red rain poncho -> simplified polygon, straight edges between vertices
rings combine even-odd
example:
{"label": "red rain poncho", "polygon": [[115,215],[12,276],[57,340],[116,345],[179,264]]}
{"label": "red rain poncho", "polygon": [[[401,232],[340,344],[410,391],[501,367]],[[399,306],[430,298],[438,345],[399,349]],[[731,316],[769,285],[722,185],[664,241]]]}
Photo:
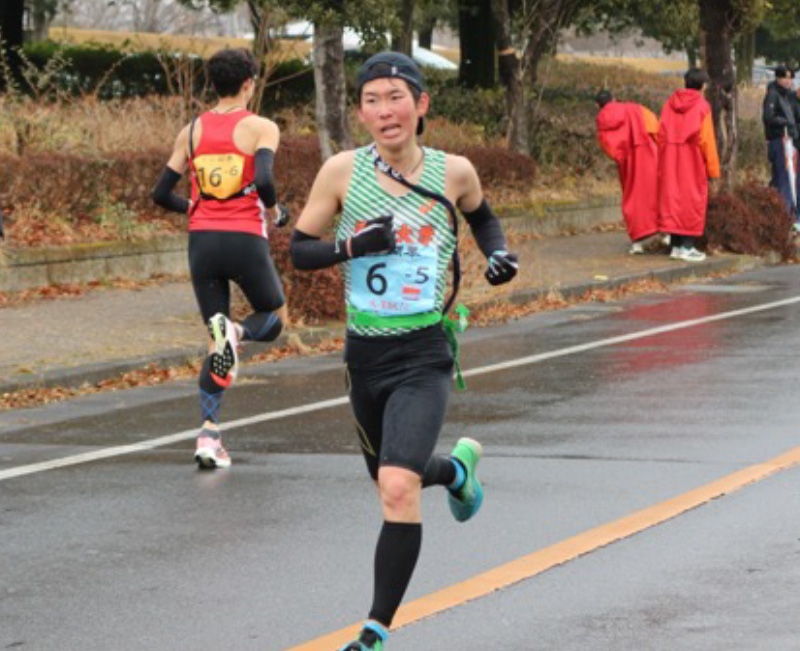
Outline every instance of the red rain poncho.
{"label": "red rain poncho", "polygon": [[629,237],[633,241],[647,237],[657,232],[658,205],[657,200],[657,147],[655,138],[658,131],[658,120],[653,113],[644,107],[634,103],[610,102],[601,109],[596,120],[599,143],[607,155],[616,162],[623,194],[622,209]]}
{"label": "red rain poncho", "polygon": [[662,110],[659,134],[659,230],[666,233],[701,237],[705,227],[708,197],[708,178],[716,178],[720,176],[719,162],[710,107],[700,91],[689,89],[675,91]]}

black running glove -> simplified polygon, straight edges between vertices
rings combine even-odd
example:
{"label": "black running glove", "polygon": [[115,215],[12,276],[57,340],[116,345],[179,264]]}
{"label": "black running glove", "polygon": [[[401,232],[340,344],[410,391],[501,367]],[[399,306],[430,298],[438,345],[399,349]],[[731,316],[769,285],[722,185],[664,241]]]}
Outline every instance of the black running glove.
{"label": "black running glove", "polygon": [[393,216],[382,216],[367,221],[364,228],[350,238],[350,250],[352,259],[370,254],[386,254],[391,253],[395,250],[396,244],[393,229]]}
{"label": "black running glove", "polygon": [[286,226],[290,222],[291,216],[287,209],[285,205],[279,202],[276,206],[277,214],[274,220],[274,225],[279,228]]}
{"label": "black running glove", "polygon": [[504,250],[500,250],[492,253],[488,260],[488,266],[484,275],[489,283],[494,286],[508,282],[516,276],[518,269],[518,259],[516,255]]}

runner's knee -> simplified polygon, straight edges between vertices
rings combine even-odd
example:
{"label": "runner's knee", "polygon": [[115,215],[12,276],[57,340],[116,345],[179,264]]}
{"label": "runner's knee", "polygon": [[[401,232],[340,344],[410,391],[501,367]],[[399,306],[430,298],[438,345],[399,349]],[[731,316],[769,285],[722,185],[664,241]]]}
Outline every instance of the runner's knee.
{"label": "runner's knee", "polygon": [[241,324],[244,332],[243,340],[250,341],[269,342],[273,341],[279,336],[283,329],[283,322],[275,312],[256,312],[247,317]]}
{"label": "runner's knee", "polygon": [[404,512],[414,508],[419,504],[421,492],[421,478],[417,473],[403,468],[393,467],[382,467],[378,474],[378,482],[380,499],[385,509],[391,512]]}

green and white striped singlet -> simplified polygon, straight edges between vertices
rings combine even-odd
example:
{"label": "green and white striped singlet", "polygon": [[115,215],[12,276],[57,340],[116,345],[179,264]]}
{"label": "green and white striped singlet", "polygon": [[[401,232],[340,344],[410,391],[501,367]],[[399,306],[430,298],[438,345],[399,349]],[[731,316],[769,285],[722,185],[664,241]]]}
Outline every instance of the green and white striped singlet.
{"label": "green and white striped singlet", "polygon": [[[435,311],[441,312],[445,301],[449,275],[448,269],[457,240],[451,228],[449,211],[440,203],[418,194],[410,190],[401,196],[396,197],[385,191],[378,183],[375,165],[368,146],[356,149],[353,171],[340,219],[336,231],[336,240],[349,238],[355,234],[357,224],[382,215],[393,215],[395,237],[399,245],[406,243],[435,244],[437,248],[434,306]],[[418,184],[443,196],[445,187],[445,152],[424,147],[424,169]],[[376,337],[402,334],[427,327],[423,325],[396,327],[389,325],[371,326],[357,325],[348,314],[348,331],[359,335]],[[351,260],[341,264],[344,280],[345,299],[349,313],[353,308],[351,278]]]}

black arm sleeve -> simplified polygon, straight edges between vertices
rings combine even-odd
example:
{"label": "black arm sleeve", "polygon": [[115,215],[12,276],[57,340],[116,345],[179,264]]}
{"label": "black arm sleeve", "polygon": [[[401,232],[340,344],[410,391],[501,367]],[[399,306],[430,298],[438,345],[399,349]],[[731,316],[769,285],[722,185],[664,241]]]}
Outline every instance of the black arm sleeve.
{"label": "black arm sleeve", "polygon": [[273,208],[277,202],[277,198],[273,175],[273,168],[275,152],[271,149],[267,148],[260,148],[255,153],[254,158],[255,184],[258,195],[264,205],[268,208]]}
{"label": "black arm sleeve", "polygon": [[504,237],[499,219],[494,214],[485,199],[475,211],[463,214],[482,253],[488,258],[491,254],[497,251],[506,249],[506,241]]}
{"label": "black arm sleeve", "polygon": [[0,203],[0,239],[4,239],[3,220],[3,215],[1,201]]}
{"label": "black arm sleeve", "polygon": [[314,270],[332,266],[348,259],[346,240],[335,241],[324,241],[319,238],[308,235],[299,230],[295,229],[290,244],[290,252],[293,264],[298,270]]}
{"label": "black arm sleeve", "polygon": [[187,198],[176,195],[173,191],[182,175],[172,169],[167,165],[159,178],[152,194],[152,198],[156,204],[170,211],[185,214],[189,212],[189,202]]}

